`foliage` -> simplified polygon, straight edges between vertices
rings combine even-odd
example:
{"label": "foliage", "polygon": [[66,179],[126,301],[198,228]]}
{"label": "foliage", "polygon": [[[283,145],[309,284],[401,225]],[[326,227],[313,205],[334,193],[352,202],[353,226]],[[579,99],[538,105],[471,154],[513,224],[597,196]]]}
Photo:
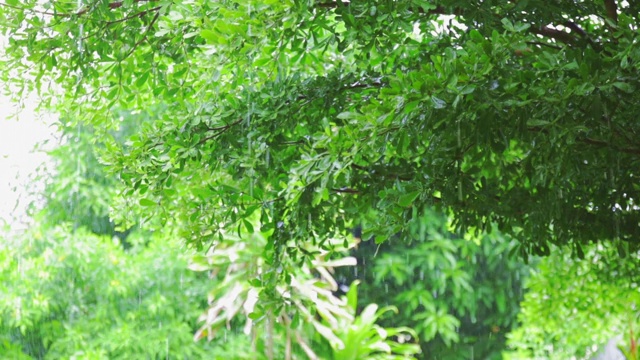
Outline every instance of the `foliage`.
{"label": "foliage", "polygon": [[[307,358],[358,359],[393,359],[408,358],[419,351],[419,347],[411,343],[398,343],[390,338],[406,334],[414,336],[413,330],[406,328],[384,328],[376,324],[376,320],[391,307],[378,311],[377,305],[371,303],[360,314],[356,314],[357,296],[356,285],[351,289],[347,298],[339,299],[331,292],[337,290],[337,285],[330,272],[334,267],[354,265],[354,258],[324,260],[328,253],[307,247],[306,252],[315,254],[312,262],[283,259],[277,268],[269,264],[264,250],[271,232],[262,233],[257,225],[236,234],[226,234],[223,241],[216,242],[211,252],[206,256],[195,256],[189,268],[198,271],[210,271],[216,280],[214,288],[209,293],[210,307],[199,319],[204,323],[195,335],[196,339],[204,338],[215,339],[224,326],[242,327],[245,334],[253,337],[255,346],[267,358]],[[282,272],[287,273],[286,281],[271,287],[274,282],[271,278]],[[336,251],[342,246],[335,244]]]}
{"label": "foliage", "polygon": [[[140,220],[145,229],[171,229],[197,249],[224,243],[227,233],[255,232],[254,215],[258,213],[262,232],[268,233],[261,256],[266,266],[261,285],[272,299],[281,284],[290,285],[294,262],[310,263],[316,251],[329,251],[351,225],[362,222],[366,238],[375,235],[377,242],[414,232],[419,210],[432,205],[453,215],[456,233],[497,229],[519,241],[513,253],[547,255],[566,245],[572,253],[556,254],[531,281],[521,318],[523,325],[511,338],[516,353],[554,357],[582,352],[585,345],[609,333],[593,321],[606,313],[594,304],[611,306],[613,315],[630,308],[621,283],[598,281],[606,264],[634,268],[640,246],[640,214],[637,208],[638,127],[637,116],[640,52],[637,39],[640,9],[638,2],[531,1],[404,1],[224,0],[24,1],[8,0],[0,4],[0,27],[9,44],[3,49],[1,74],[14,96],[21,97],[25,90],[37,90],[48,105],[96,131],[93,136],[105,145],[102,157],[124,187],[114,205],[114,222],[127,228]],[[473,276],[461,274],[453,247],[435,237],[419,246],[439,246],[429,257],[451,272],[445,292],[465,291]],[[444,343],[457,340],[451,331],[460,319],[441,306],[422,313],[421,337],[439,336]],[[123,121],[116,108],[143,115],[144,119],[125,143],[113,133]],[[559,312],[551,315],[544,296],[558,299]],[[409,281],[411,273],[393,270],[395,282]],[[475,306],[461,302],[455,308],[472,314]],[[567,345],[563,349],[539,347],[550,343]],[[600,314],[589,320],[581,307]],[[266,304],[266,315],[282,303]],[[557,314],[576,321],[556,322]],[[575,288],[576,280],[593,292]],[[567,275],[556,284],[557,273]],[[605,324],[615,325],[615,315]]]}
{"label": "foliage", "polygon": [[118,242],[107,236],[96,236],[82,229],[72,232],[69,226],[62,225],[43,231],[37,228],[23,235],[2,239],[0,276],[2,285],[0,305],[3,358],[15,358],[21,348],[24,353],[38,359],[80,358],[85,359],[178,357],[196,359],[212,353],[212,347],[193,343],[192,334],[195,328],[195,318],[202,308],[208,282],[206,278],[187,270],[187,255],[181,255],[177,245],[157,235],[146,248],[125,252]]}
{"label": "foliage", "polygon": [[357,275],[347,267],[339,269],[336,274],[337,280],[347,282],[354,278],[361,279],[360,294],[363,302],[393,305],[400,309],[399,314],[382,322],[381,325],[403,324],[414,328],[418,333],[424,359],[467,359],[472,353],[474,357],[486,359],[498,358],[505,345],[505,335],[514,326],[522,294],[522,283],[530,269],[509,254],[515,247],[515,242],[495,232],[474,240],[457,237],[448,230],[446,217],[433,211],[425,211],[413,217],[413,221],[408,224],[409,231],[403,236],[398,235],[381,244],[375,244],[372,240],[361,243],[353,254],[358,260]]}
{"label": "foliage", "polygon": [[[407,359],[409,355],[420,353],[419,347],[414,344],[405,344],[404,341],[418,337],[414,330],[408,327],[390,328],[384,328],[376,324],[383,314],[390,311],[397,312],[397,308],[390,306],[381,309],[375,304],[368,304],[357,317],[345,318],[338,319],[338,324],[334,327],[341,342],[340,344],[332,343],[333,359],[355,360],[360,359]],[[357,309],[357,281],[352,286],[347,294],[348,304],[353,315]],[[400,341],[391,340],[394,338]]]}
{"label": "foliage", "polygon": [[588,247],[584,260],[573,259],[565,252],[554,252],[550,257],[542,259],[526,284],[527,291],[518,318],[521,326],[509,335],[508,343],[513,350],[509,355],[511,359],[531,358],[566,359],[576,356],[581,359],[593,353],[591,347],[595,344],[604,344],[615,335],[628,333],[629,321],[638,317],[637,306],[640,302],[637,273],[638,260],[635,256],[624,259],[616,258],[617,250],[607,242]]}
{"label": "foliage", "polygon": [[638,353],[638,340],[635,336],[632,327],[629,331],[628,343],[630,343],[626,346],[619,346],[619,348],[624,355],[627,360],[637,360],[640,356]]}
{"label": "foliage", "polygon": [[[79,124],[67,118],[60,118],[56,124],[61,142],[48,153],[50,161],[43,167],[36,181],[42,181],[46,184],[43,193],[38,194],[40,198],[30,206],[31,214],[41,227],[52,224],[69,223],[75,229],[84,227],[95,234],[102,235],[117,236],[126,248],[132,245],[126,239],[138,219],[132,216],[128,219],[126,228],[113,221],[110,213],[118,196],[118,192],[121,188],[117,177],[109,173],[100,160],[100,155],[105,149],[105,142],[99,131],[90,126]],[[121,144],[128,138],[145,119],[144,115],[120,111],[116,112],[121,120],[118,128],[109,132],[111,140]]]}
{"label": "foliage", "polygon": [[[195,344],[192,339],[198,314],[205,308],[206,293],[211,284],[207,277],[186,269],[190,254],[183,249],[170,230],[153,234],[143,231],[118,231],[108,214],[117,190],[116,179],[106,174],[96,155],[102,145],[94,138],[95,130],[63,120],[59,123],[63,143],[50,153],[53,164],[39,176],[46,184],[41,201],[31,205],[35,223],[28,233],[20,234],[7,231],[0,240],[0,334],[0,357],[14,359],[71,358],[84,359],[176,357],[197,359],[212,356],[236,358],[241,352],[238,347],[248,340],[231,333],[226,337],[233,340],[234,348],[219,343]],[[113,136],[132,131],[125,126],[140,120],[129,114],[126,121]]]}
{"label": "foliage", "polygon": [[[116,178],[107,174],[97,158],[104,144],[94,138],[97,130],[61,120],[63,144],[51,152],[55,167],[42,175],[47,182],[42,203],[32,205],[38,223],[31,233],[5,239],[2,256],[7,259],[2,276],[7,290],[11,291],[0,308],[4,314],[2,354],[11,357],[23,355],[27,358],[137,358],[178,357],[182,358],[229,357],[236,359],[315,358],[337,352],[351,351],[359,356],[368,353],[368,358],[406,358],[420,349],[414,344],[399,344],[387,338],[410,330],[378,327],[374,322],[379,315],[371,304],[372,312],[358,316],[346,302],[333,296],[330,289],[336,285],[326,267],[354,264],[352,257],[326,262],[316,248],[307,250],[315,259],[312,265],[296,259],[280,263],[279,269],[266,262],[265,249],[270,232],[262,234],[255,217],[243,223],[242,232],[225,236],[208,256],[184,254],[170,227],[152,235],[148,231],[119,232],[108,214],[117,190]],[[210,308],[200,319],[204,323],[195,336],[197,340],[205,336],[215,343],[194,343],[191,339],[198,313],[203,309],[206,289],[211,300]],[[141,117],[123,112],[123,127],[110,132],[118,136],[127,131],[126,125],[139,122]],[[285,265],[288,283],[268,279],[281,272]],[[199,275],[187,270],[186,261],[190,256],[190,269],[208,273]],[[363,344],[349,343],[354,336],[361,336]],[[298,345],[292,353],[292,335]]]}
{"label": "foliage", "polygon": [[70,126],[62,120],[58,127],[61,131],[61,144],[49,152],[50,157],[53,161],[45,173],[40,175],[40,179],[46,183],[41,203],[32,204],[32,214],[37,218],[42,219],[41,224],[49,224],[70,223],[75,228],[85,227],[95,234],[113,235],[114,227],[109,218],[109,209],[116,195],[116,179],[106,174],[103,167],[98,161],[96,154],[98,145],[93,140],[94,132],[81,126]]}
{"label": "foliage", "polygon": [[[549,254],[550,244],[569,245],[580,258],[583,246],[596,239],[614,240],[622,256],[638,249],[640,215],[635,208],[638,154],[636,112],[640,51],[637,46],[638,6],[635,2],[557,2],[536,1],[472,3],[454,0],[387,2],[371,0],[350,1],[154,0],[79,2],[12,0],[0,5],[0,23],[9,43],[4,50],[3,77],[19,97],[26,88],[39,90],[47,103],[102,130],[116,127],[119,120],[111,110],[116,106],[148,113],[150,118],[127,146],[107,145],[108,160],[128,188],[126,199],[144,206],[144,214],[186,221],[180,235],[202,248],[224,232],[238,227],[258,208],[265,227],[284,223],[284,230],[272,236],[276,256],[288,239],[325,241],[372,208],[377,209],[375,232],[382,240],[401,230],[413,213],[411,208],[432,205],[451,210],[457,229],[497,227],[520,240],[519,254]],[[162,103],[164,111],[149,110]]]}

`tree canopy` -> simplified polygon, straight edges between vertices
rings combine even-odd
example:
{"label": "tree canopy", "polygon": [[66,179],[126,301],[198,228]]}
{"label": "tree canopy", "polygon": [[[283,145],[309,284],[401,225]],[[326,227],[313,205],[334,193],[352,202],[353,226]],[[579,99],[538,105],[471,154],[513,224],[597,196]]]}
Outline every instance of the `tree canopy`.
{"label": "tree canopy", "polygon": [[114,109],[123,108],[147,116],[137,133],[125,144],[109,141],[102,156],[124,183],[119,221],[124,223],[131,208],[141,204],[147,217],[180,224],[182,236],[199,249],[210,244],[226,230],[249,226],[248,217],[259,211],[263,226],[276,230],[269,247],[277,255],[303,241],[321,242],[358,222],[380,241],[406,229],[405,224],[429,205],[451,212],[458,230],[482,230],[495,226],[519,239],[518,254],[549,254],[550,244],[568,245],[581,257],[585,243],[614,240],[622,256],[638,248],[640,213],[636,210],[639,123],[635,120],[640,52],[637,37],[640,9],[635,2],[601,1],[368,1],[137,0],[61,2],[11,0],[0,5],[0,24],[8,43],[3,52],[2,75],[15,97],[35,88],[46,103],[96,128],[98,136],[110,137],[122,119]]}

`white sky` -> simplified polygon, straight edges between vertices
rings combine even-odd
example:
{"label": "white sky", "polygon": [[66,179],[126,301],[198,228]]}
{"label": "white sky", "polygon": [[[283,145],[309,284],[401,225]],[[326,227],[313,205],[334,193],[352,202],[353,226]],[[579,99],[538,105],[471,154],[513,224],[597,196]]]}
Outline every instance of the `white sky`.
{"label": "white sky", "polygon": [[[4,96],[0,96],[0,218],[15,226],[20,226],[20,222],[25,220],[24,215],[26,206],[31,199],[28,194],[38,190],[42,183],[34,184],[29,178],[48,157],[43,150],[35,150],[36,145],[49,139],[49,144],[42,149],[50,149],[56,144],[54,127],[48,126],[54,122],[53,116],[36,115],[37,98],[33,96],[25,99],[23,108],[18,111],[16,116],[12,118],[11,115],[16,114],[17,106]],[[13,191],[14,187],[18,191]]]}

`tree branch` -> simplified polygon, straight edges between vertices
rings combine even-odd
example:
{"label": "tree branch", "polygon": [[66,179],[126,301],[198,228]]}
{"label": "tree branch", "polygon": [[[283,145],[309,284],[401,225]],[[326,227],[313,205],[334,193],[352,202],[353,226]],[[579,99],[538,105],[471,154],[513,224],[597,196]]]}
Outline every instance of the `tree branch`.
{"label": "tree branch", "polygon": [[[544,26],[538,27],[532,26],[529,31],[535,34],[554,39],[557,41],[567,44],[575,44],[576,38],[570,33],[552,28],[548,26]],[[456,8],[450,11],[441,6],[426,11],[421,8],[412,10],[418,13],[428,15],[447,15],[464,16],[464,13],[462,9]],[[315,6],[319,8],[336,8],[339,6],[349,6],[351,2],[338,0],[333,2],[324,2],[316,3]],[[573,22],[568,22],[564,25],[581,35],[580,36],[585,37],[590,44],[594,45],[587,36],[588,34]]]}
{"label": "tree branch", "polygon": [[569,33],[559,30],[551,28],[547,26],[543,26],[538,28],[532,26],[530,29],[531,32],[538,35],[551,38],[566,44],[575,44],[575,37]]}
{"label": "tree branch", "polygon": [[238,120],[229,124],[213,128],[209,128],[208,131],[214,131],[215,133],[204,138],[199,141],[197,145],[201,145],[219,136],[230,129],[232,127],[242,122],[242,118]]}
{"label": "tree branch", "polygon": [[[18,10],[24,11],[28,11],[39,14],[51,16],[68,17],[77,16],[81,16],[87,13],[91,10],[91,6],[86,7],[75,13],[59,13],[39,10],[22,6],[18,6],[0,2],[0,7],[6,7]],[[124,5],[124,1],[116,1],[118,2],[109,3],[108,5],[109,9],[113,10],[121,7]],[[134,3],[151,2],[155,2],[159,0],[134,0]],[[145,11],[147,12],[154,11],[156,8]],[[115,20],[113,23],[121,21]],[[130,16],[135,17],[136,15]]]}
{"label": "tree branch", "polygon": [[27,10],[32,12],[35,13],[52,16],[59,15],[59,14],[34,9],[20,6],[12,5],[5,3],[0,3],[1,8],[2,7],[6,7],[18,10],[27,11]]}
{"label": "tree branch", "polygon": [[[421,8],[414,11],[418,13],[431,15],[435,14],[440,15],[462,15],[462,10],[458,9],[454,9],[454,11],[447,11],[443,6],[439,6],[435,8],[425,11]],[[331,2],[320,2],[315,4],[315,7],[322,8],[326,8],[330,9],[332,8],[336,8],[340,6],[348,6],[352,3],[349,1],[338,0]]]}
{"label": "tree branch", "polygon": [[562,47],[548,43],[536,41],[527,41],[526,43],[530,45],[544,46],[547,47],[552,48],[557,50],[561,50],[562,48]]}
{"label": "tree branch", "polygon": [[350,2],[348,1],[337,0],[339,1],[329,2],[324,2],[316,3],[315,6],[321,8],[335,8],[339,6],[345,6],[350,4]]}
{"label": "tree branch", "polygon": [[141,17],[151,12],[160,10],[162,6],[158,6],[147,10],[141,11],[137,13],[130,15],[120,19],[109,21],[106,22],[106,26],[126,21],[137,17]]}
{"label": "tree branch", "polygon": [[613,149],[624,153],[636,155],[640,155],[640,149],[632,148],[621,148],[614,146],[608,142],[601,140],[585,137],[582,138],[578,140],[582,141],[581,142],[592,145],[604,147],[610,147]]}
{"label": "tree branch", "polygon": [[[134,45],[124,58],[126,59],[128,57],[137,49],[140,44],[146,40],[149,32],[159,17],[161,11],[157,10],[155,15],[154,17],[147,27],[147,28],[142,38],[137,42]],[[160,7],[157,8],[160,9]]]}
{"label": "tree branch", "polygon": [[339,189],[332,188],[331,191],[338,193],[354,194],[358,194],[361,192],[357,190],[350,188],[344,187]]}
{"label": "tree branch", "polygon": [[[108,7],[112,10],[122,7],[124,5],[124,1],[116,1],[118,2],[109,3]],[[83,15],[85,14],[91,10],[91,7],[87,7],[83,9],[72,15],[79,16]],[[134,3],[149,2],[155,2],[159,0],[134,0]],[[59,15],[62,16],[72,16],[68,14],[64,15]]]}
{"label": "tree branch", "polygon": [[617,11],[617,5],[615,0],[604,0],[604,3],[608,18],[612,20],[613,22],[617,24],[618,20]]}

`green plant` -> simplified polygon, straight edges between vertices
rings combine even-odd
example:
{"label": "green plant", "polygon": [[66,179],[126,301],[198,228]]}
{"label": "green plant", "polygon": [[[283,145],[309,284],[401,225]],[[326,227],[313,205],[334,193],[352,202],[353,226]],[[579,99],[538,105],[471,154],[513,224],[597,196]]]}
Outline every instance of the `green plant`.
{"label": "green plant", "polygon": [[372,240],[361,243],[356,251],[351,251],[359,262],[357,274],[347,268],[338,269],[335,277],[348,283],[353,278],[361,279],[360,296],[363,303],[374,303],[393,306],[401,310],[398,314],[381,322],[382,326],[406,325],[416,330],[424,358],[465,359],[472,353],[476,357],[487,359],[498,359],[505,345],[505,336],[515,324],[523,292],[522,283],[530,270],[519,258],[512,255],[517,243],[496,231],[476,237],[469,235],[460,237],[450,231],[447,218],[437,212],[426,209],[414,216],[412,221],[406,224],[406,230],[383,243],[377,244]]}
{"label": "green plant", "polygon": [[[390,360],[395,359],[414,359],[414,355],[420,353],[420,347],[413,342],[417,337],[416,332],[408,327],[391,328],[378,325],[380,318],[387,312],[397,313],[397,308],[390,306],[380,308],[375,304],[368,304],[357,316],[340,318],[332,327],[337,338],[330,342],[334,359],[347,360],[370,359]],[[350,311],[354,316],[358,307],[357,286],[359,282],[354,282],[346,295]]]}
{"label": "green plant", "polygon": [[604,344],[616,335],[625,332],[629,317],[640,302],[637,285],[637,256],[620,259],[616,248],[606,243],[597,243],[586,249],[584,260],[573,259],[570,254],[560,251],[554,252],[551,256],[541,259],[526,283],[526,292],[518,318],[519,326],[508,335],[508,343],[512,351],[504,353],[506,357],[512,359],[530,358],[565,359],[573,357],[582,358],[590,356],[594,344]]}
{"label": "green plant", "polygon": [[178,244],[159,234],[149,240],[149,245],[136,251],[124,251],[118,242],[107,236],[97,236],[83,229],[72,230],[71,226],[60,225],[43,230],[37,227],[22,235],[4,235],[0,242],[0,308],[0,331],[3,335],[0,358],[18,358],[19,353],[35,359],[54,359],[75,357],[84,359],[177,357],[195,359],[212,353],[213,344],[194,344],[192,335],[196,328],[195,319],[205,306],[204,299],[209,282],[207,278],[187,270],[187,254],[182,254]]}
{"label": "green plant", "polygon": [[[361,314],[356,314],[357,290],[354,285],[348,296],[349,301],[335,297],[331,292],[337,290],[337,285],[330,272],[334,267],[355,265],[355,259],[349,257],[330,260],[325,260],[328,253],[317,248],[309,247],[305,250],[314,255],[311,261],[304,259],[297,261],[286,256],[280,258],[277,267],[270,265],[264,250],[270,240],[271,231],[261,232],[259,226],[253,225],[235,234],[226,234],[222,240],[215,243],[209,254],[194,257],[190,266],[193,270],[210,272],[215,279],[215,285],[209,293],[210,302],[208,311],[201,316],[202,326],[195,335],[196,339],[216,339],[223,328],[238,328],[255,340],[254,346],[267,358],[297,358],[302,356],[314,359],[328,357],[325,344],[329,343],[333,359],[394,359],[419,352],[417,345],[397,343],[390,338],[405,333],[416,335],[408,328],[385,328],[375,324],[379,317],[392,307],[378,311],[376,304],[370,304]],[[340,241],[332,241],[336,251],[341,248]],[[278,273],[286,273],[284,278]]]}
{"label": "green plant", "polygon": [[[179,222],[181,238],[203,250],[222,233],[233,231],[259,208],[264,226],[284,229],[273,234],[280,244],[293,239],[303,247],[307,241],[324,242],[375,208],[379,240],[391,237],[413,218],[413,209],[433,205],[452,215],[456,230],[496,227],[519,242],[516,254],[548,255],[554,245],[569,246],[577,258],[592,241],[611,241],[623,255],[637,252],[640,214],[635,205],[638,153],[636,138],[640,53],[636,44],[639,8],[635,2],[518,1],[466,2],[457,0],[423,1],[204,1],[124,1],[74,2],[13,0],[0,4],[0,29],[7,39],[0,74],[17,99],[29,90],[39,90],[44,106],[54,107],[75,120],[97,128],[96,139],[110,139],[109,131],[123,122],[116,109],[130,109],[148,118],[127,142],[105,141],[104,161],[118,174],[124,188],[115,213],[126,219],[129,213],[157,219],[156,229],[167,225],[162,222]],[[287,246],[286,251],[298,252],[298,246]]]}

